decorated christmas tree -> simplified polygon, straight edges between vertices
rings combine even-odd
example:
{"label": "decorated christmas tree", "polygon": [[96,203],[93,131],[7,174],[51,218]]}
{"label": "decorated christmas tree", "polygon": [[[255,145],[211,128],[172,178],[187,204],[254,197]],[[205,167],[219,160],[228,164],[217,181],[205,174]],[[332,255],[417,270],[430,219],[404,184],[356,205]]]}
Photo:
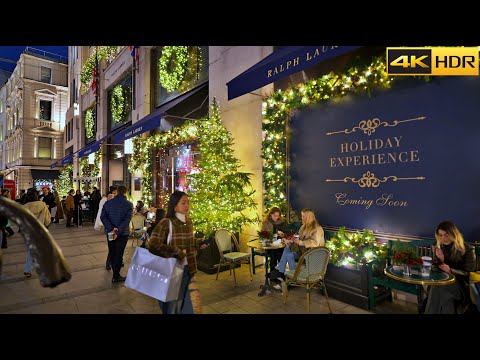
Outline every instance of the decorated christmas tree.
{"label": "decorated christmas tree", "polygon": [[259,219],[256,214],[252,215],[252,209],[256,209],[256,204],[253,197],[254,191],[251,185],[250,178],[251,174],[238,171],[241,165],[239,160],[234,156],[232,135],[221,122],[218,104],[214,98],[210,110],[210,116],[199,124],[198,135],[200,156],[198,166],[199,172],[188,176],[189,181],[190,213],[196,231],[203,232],[207,237],[213,234],[217,229],[225,229],[235,232],[239,232],[242,226],[248,224],[258,224]]}
{"label": "decorated christmas tree", "polygon": [[73,165],[68,163],[60,173],[58,183],[58,188],[57,190],[61,200],[62,196],[67,195],[69,190],[73,188],[73,184],[72,180],[73,176]]}

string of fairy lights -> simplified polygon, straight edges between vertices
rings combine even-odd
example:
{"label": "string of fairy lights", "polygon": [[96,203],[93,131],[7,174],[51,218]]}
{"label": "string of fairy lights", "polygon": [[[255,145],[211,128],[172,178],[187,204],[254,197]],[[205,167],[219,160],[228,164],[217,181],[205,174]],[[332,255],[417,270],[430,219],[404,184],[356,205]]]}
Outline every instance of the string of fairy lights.
{"label": "string of fairy lights", "polygon": [[111,94],[110,103],[110,107],[113,120],[116,124],[123,122],[126,118],[129,112],[127,99],[126,94],[126,88],[119,84],[114,87]]}
{"label": "string of fairy lights", "polygon": [[287,201],[286,197],[287,183],[286,163],[287,159],[287,123],[294,111],[305,107],[310,104],[328,100],[334,97],[340,97],[350,93],[363,92],[369,93],[374,88],[389,88],[394,77],[387,77],[385,59],[381,57],[375,57],[370,64],[351,68],[343,74],[329,73],[318,79],[293,86],[283,91],[279,90],[266,99],[262,106],[263,121],[262,126],[262,143],[263,177],[265,192],[264,200],[266,209],[279,205],[283,211],[287,210]]}
{"label": "string of fairy lights", "polygon": [[95,116],[95,112],[94,108],[90,108],[86,110],[85,115],[85,134],[87,139],[90,139],[94,137],[94,132]]}
{"label": "string of fairy lights", "polygon": [[[92,82],[93,76],[93,72],[97,59],[99,63],[104,58],[108,59],[116,55],[123,46],[99,46],[95,47],[92,53],[86,60],[82,67],[80,75],[80,80],[82,84],[88,88]],[[96,55],[98,51],[98,56]]]}

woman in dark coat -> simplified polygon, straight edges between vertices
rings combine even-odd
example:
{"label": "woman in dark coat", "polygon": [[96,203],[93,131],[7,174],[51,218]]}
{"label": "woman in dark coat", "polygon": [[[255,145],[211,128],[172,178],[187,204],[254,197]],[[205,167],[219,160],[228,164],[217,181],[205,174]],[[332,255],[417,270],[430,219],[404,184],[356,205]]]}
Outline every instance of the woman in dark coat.
{"label": "woman in dark coat", "polygon": [[435,286],[430,286],[425,313],[436,314],[452,314],[463,313],[470,303],[469,290],[468,286],[469,272],[475,271],[476,265],[476,258],[474,248],[471,244],[465,243],[462,235],[456,226],[451,221],[443,221],[436,228],[435,236],[437,241],[434,254],[434,262],[436,262],[439,270],[455,275],[455,282],[449,285]]}

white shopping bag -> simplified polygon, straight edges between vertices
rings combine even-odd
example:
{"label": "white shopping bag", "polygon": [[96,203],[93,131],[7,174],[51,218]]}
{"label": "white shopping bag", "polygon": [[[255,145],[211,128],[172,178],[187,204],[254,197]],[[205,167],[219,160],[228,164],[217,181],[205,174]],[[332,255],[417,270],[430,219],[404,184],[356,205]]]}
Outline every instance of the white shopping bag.
{"label": "white shopping bag", "polygon": [[165,302],[177,300],[183,275],[184,267],[186,263],[186,257],[183,261],[179,261],[175,258],[165,258],[157,256],[151,253],[146,249],[137,246],[129,267],[125,283],[126,287],[133,289],[154,298]]}

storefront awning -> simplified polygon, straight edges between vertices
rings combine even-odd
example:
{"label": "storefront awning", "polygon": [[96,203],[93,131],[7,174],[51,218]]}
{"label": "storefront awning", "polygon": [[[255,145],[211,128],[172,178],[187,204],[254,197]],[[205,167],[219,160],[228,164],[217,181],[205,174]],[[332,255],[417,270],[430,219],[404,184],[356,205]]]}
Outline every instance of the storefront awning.
{"label": "storefront awning", "polygon": [[227,83],[228,91],[228,101],[271,83],[277,81],[297,72],[305,69],[328,59],[341,55],[361,47],[359,46],[292,46],[279,49],[242,73]]}
{"label": "storefront awning", "polygon": [[32,180],[33,179],[52,179],[50,180],[58,179],[59,175],[59,170],[45,170],[31,169]]}
{"label": "storefront awning", "polygon": [[73,154],[68,154],[68,155],[61,159],[60,161],[62,165],[63,166],[68,164],[73,161]]}
{"label": "storefront awning", "polygon": [[81,158],[85,157],[86,156],[99,150],[100,147],[102,142],[106,137],[105,137],[101,139],[90,144],[89,144],[81,149],[78,153],[78,157]]}
{"label": "storefront awning", "polygon": [[151,113],[147,115],[143,118],[117,134],[113,138],[113,144],[123,144],[125,140],[141,134],[147,131],[152,130],[160,126],[160,122],[166,111],[167,111],[176,105],[205,87],[209,84],[205,83],[192,90],[191,90],[160,106]]}

